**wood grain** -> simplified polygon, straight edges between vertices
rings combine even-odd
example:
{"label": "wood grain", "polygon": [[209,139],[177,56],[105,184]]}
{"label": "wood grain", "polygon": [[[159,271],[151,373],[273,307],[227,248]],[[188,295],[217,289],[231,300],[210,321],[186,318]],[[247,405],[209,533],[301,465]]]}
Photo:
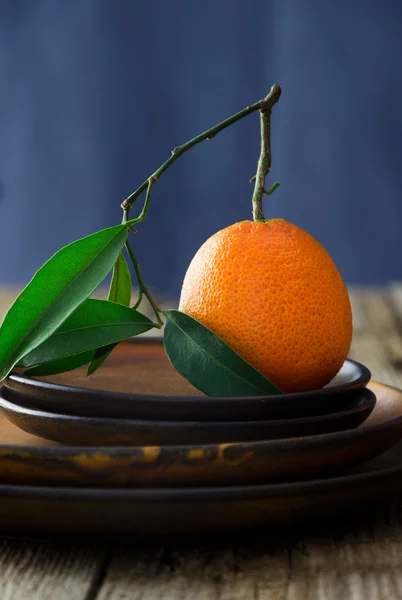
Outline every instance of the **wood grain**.
{"label": "wood grain", "polygon": [[[197,547],[113,548],[108,559],[102,547],[96,551],[78,547],[10,540],[0,543],[0,600],[54,600],[224,600],[397,600],[402,597],[402,514],[400,505],[396,505],[358,523],[324,524],[311,530],[284,532],[276,537],[271,533],[262,534],[257,541],[238,539]],[[402,388],[402,284],[394,284],[387,290],[351,289],[355,331],[351,356],[365,363],[372,370],[373,378]],[[124,542],[137,543],[135,539]]]}
{"label": "wood grain", "polygon": [[273,537],[268,533],[255,540],[236,540],[230,547],[178,548],[167,547],[139,551],[116,549],[96,600],[272,600],[342,600],[346,599],[391,600],[401,598],[402,586],[402,531],[400,509],[396,505],[392,511],[385,511],[370,519],[357,524],[314,529],[298,537],[296,532],[285,532],[283,536]]}
{"label": "wood grain", "polygon": [[356,525],[306,533],[300,538],[288,532],[282,537],[274,538],[268,534],[251,543],[247,541],[241,545],[220,548],[216,546],[196,549],[176,548],[161,548],[144,551],[117,550],[106,572],[106,576],[98,596],[98,600],[205,600],[209,599],[242,600],[256,599],[261,600],[327,600],[344,599],[389,600],[401,598],[402,534],[399,512],[396,508],[391,519],[388,513],[380,514],[377,519]]}
{"label": "wood grain", "polygon": [[372,371],[372,379],[402,388],[402,309],[402,287],[394,285],[388,290],[352,289],[350,293],[353,311],[354,333],[350,356],[363,363]]}
{"label": "wood grain", "polygon": [[293,543],[292,575],[287,598],[299,598],[331,600],[341,598],[347,598],[373,600],[397,599],[401,597],[402,586],[402,532],[400,510],[396,504],[391,511],[383,511],[374,519],[345,527],[341,526],[332,531],[323,531],[315,535],[306,536]]}
{"label": "wood grain", "polygon": [[145,552],[117,551],[107,570],[105,580],[96,600],[207,600],[212,599],[233,600],[282,598],[291,572],[286,545],[280,542],[274,545],[260,540],[259,545],[219,549],[209,547],[194,549],[172,548],[162,548]]}
{"label": "wood grain", "polygon": [[64,545],[52,543],[14,540],[0,540],[0,600],[90,600],[93,595],[94,584],[98,579],[99,571],[102,567],[106,551],[85,548],[72,545]]}

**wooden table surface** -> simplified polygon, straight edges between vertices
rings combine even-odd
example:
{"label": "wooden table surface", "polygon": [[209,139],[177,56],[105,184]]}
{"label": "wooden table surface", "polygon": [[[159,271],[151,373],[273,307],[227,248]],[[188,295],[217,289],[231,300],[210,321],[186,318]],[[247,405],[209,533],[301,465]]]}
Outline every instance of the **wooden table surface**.
{"label": "wooden table surface", "polygon": [[[380,510],[364,521],[339,524],[323,523],[306,530],[285,531],[273,534],[265,532],[255,541],[239,536],[228,540],[182,546],[172,543],[148,547],[132,538],[112,545],[98,543],[0,539],[0,600],[272,600],[390,600],[402,598],[402,513],[399,502]],[[385,289],[351,289],[351,296],[354,312],[355,331],[351,356],[366,364],[371,370],[374,379],[402,388],[402,284],[394,284]],[[0,297],[0,312],[4,312],[13,296],[4,292]]]}

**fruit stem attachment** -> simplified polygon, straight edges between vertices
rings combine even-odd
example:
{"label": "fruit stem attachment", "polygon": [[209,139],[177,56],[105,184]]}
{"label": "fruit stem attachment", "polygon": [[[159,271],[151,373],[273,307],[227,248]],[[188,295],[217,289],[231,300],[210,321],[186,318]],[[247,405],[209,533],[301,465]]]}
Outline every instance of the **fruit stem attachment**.
{"label": "fruit stem attachment", "polygon": [[[162,174],[166,170],[183,154],[190,149],[204,140],[211,139],[223,130],[236,122],[258,110],[263,111],[270,114],[271,108],[278,101],[281,91],[280,86],[275,84],[266,98],[255,103],[245,108],[241,111],[230,117],[185,143],[173,149],[169,158],[149,177],[144,182],[140,187],[124,200],[121,206],[124,212],[124,217],[127,222],[129,218],[129,211],[138,197],[148,188],[151,179],[154,184]],[[268,130],[268,140],[269,138],[269,128]]]}
{"label": "fruit stem attachment", "polygon": [[265,190],[265,176],[269,173],[271,166],[271,146],[270,142],[271,122],[271,112],[273,107],[279,100],[281,93],[281,89],[278,84],[274,84],[271,89],[267,97],[263,100],[260,108],[261,142],[261,151],[258,163],[257,172],[255,178],[255,185],[252,199],[253,211],[253,221],[265,221],[263,210],[262,201]]}

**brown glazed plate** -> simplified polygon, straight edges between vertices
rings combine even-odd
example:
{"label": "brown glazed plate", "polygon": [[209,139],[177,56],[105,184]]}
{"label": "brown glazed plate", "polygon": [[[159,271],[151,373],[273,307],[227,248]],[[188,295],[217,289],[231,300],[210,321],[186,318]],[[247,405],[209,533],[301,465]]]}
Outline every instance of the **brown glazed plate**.
{"label": "brown glazed plate", "polygon": [[106,418],[119,418],[140,420],[175,421],[249,421],[298,418],[333,413],[351,406],[356,400],[356,391],[367,385],[370,379],[370,372],[366,367],[352,360],[346,360],[341,370],[331,383],[323,389],[309,392],[265,396],[213,398],[202,395],[173,369],[159,339],[143,338],[135,341],[120,344],[107,359],[101,369],[87,378],[85,368],[62,374],[41,378],[35,378],[14,373],[3,383],[8,391],[9,400],[36,410],[79,416]]}
{"label": "brown glazed plate", "polygon": [[372,459],[396,444],[402,437],[402,391],[373,382],[368,385],[377,398],[375,408],[363,425],[353,429],[327,434],[284,439],[247,442],[192,445],[131,447],[71,447],[57,445],[25,432],[0,415],[0,484],[85,487],[118,488],[155,488],[159,487],[176,488],[194,486],[222,486],[258,484],[271,484],[280,481],[303,480],[314,477],[326,477],[342,472],[346,469]]}
{"label": "brown glazed plate", "polygon": [[13,485],[0,485],[0,532],[4,535],[20,535],[27,537],[40,534],[117,536],[121,540],[139,539],[143,535],[147,540],[152,536],[206,533],[220,533],[243,530],[261,529],[268,526],[281,527],[318,519],[345,517],[345,513],[366,511],[401,495],[402,489],[402,442],[387,453],[347,474],[324,479],[286,483],[224,487],[167,489],[115,489],[17,486]]}
{"label": "brown glazed plate", "polygon": [[0,397],[0,406],[7,418],[19,427],[29,433],[67,445],[94,446],[135,446],[191,444],[202,444],[259,440],[269,440],[314,435],[355,428],[365,421],[374,408],[376,401],[375,393],[366,388],[362,388],[352,406],[336,413],[303,418],[287,419],[278,419],[270,421],[143,421],[130,419],[100,418],[68,415],[31,409],[26,407],[24,402],[10,402],[8,389],[2,389]]}

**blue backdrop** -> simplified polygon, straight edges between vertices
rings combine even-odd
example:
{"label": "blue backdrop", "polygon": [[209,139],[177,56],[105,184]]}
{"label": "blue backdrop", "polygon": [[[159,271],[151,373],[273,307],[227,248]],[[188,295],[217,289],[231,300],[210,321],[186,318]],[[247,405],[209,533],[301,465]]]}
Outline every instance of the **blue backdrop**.
{"label": "blue backdrop", "polygon": [[[273,114],[273,167],[269,183],[279,180],[282,186],[266,202],[266,217],[281,216],[312,232],[331,253],[348,283],[379,283],[402,278],[400,229],[402,217],[402,112],[401,37],[402,3],[373,1],[267,0],[140,1],[133,0],[2,0],[0,7],[0,283],[26,283],[36,269],[61,245],[121,220],[120,202],[168,157],[172,148],[264,96],[275,81],[283,86],[283,95]],[[255,172],[259,148],[259,116],[253,115],[183,156],[155,185],[149,217],[138,233],[135,243],[146,280],[160,293],[177,297],[186,267],[197,248],[211,234],[235,221],[250,218],[252,186],[247,182]]]}

